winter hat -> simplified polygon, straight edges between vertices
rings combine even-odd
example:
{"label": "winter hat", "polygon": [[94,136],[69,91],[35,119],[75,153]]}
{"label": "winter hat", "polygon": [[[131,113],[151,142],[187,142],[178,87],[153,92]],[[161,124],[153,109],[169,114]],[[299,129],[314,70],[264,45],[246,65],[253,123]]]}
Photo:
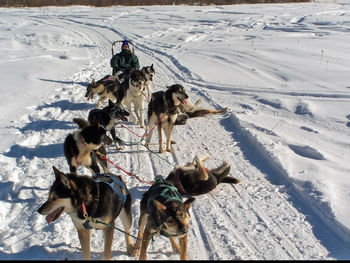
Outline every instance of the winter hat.
{"label": "winter hat", "polygon": [[129,41],[127,40],[123,40],[122,44],[122,48],[124,45],[127,46],[129,49]]}

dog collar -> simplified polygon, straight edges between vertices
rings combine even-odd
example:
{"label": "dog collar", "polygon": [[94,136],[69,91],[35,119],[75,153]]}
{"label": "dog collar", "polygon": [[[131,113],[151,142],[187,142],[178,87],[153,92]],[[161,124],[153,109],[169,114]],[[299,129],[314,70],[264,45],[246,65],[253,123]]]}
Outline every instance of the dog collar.
{"label": "dog collar", "polygon": [[176,172],[176,185],[181,194],[187,194],[187,193],[184,188],[182,184],[180,179],[179,172],[180,171],[179,168]]}

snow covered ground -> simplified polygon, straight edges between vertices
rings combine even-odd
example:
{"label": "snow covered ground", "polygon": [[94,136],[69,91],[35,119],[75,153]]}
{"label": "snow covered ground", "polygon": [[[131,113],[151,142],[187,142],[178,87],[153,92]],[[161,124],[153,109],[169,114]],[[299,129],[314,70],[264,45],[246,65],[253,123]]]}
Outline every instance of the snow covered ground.
{"label": "snow covered ground", "polygon": [[[96,107],[97,98],[89,102],[84,97],[87,84],[93,79],[99,79],[110,72],[111,42],[126,38],[134,41],[141,66],[154,65],[156,71],[152,91],[164,90],[166,85],[178,83],[185,87],[192,100],[203,99],[202,106],[218,109],[229,107],[228,113],[189,120],[187,126],[176,126],[173,136],[177,143],[173,147],[174,153],[166,153],[159,157],[140,145],[129,146],[123,151],[118,151],[112,146],[108,148],[108,158],[125,169],[135,173],[145,180],[151,180],[158,174],[166,176],[173,166],[191,161],[196,154],[209,154],[213,157],[205,164],[209,168],[214,168],[225,160],[231,163],[231,175],[242,180],[242,185],[220,185],[209,194],[197,197],[191,209],[191,229],[189,233],[188,259],[235,260],[262,259],[350,259],[350,182],[349,178],[350,166],[350,57],[349,53],[350,33],[350,3],[344,0],[321,3],[213,6],[158,6],[97,8],[78,6],[59,8],[0,8],[0,73],[2,81],[0,99],[0,221],[0,259],[81,259],[80,246],[77,234],[68,214],[63,216],[53,224],[47,225],[45,217],[37,213],[37,209],[47,198],[49,188],[54,179],[52,165],[67,172],[68,165],[63,155],[63,143],[65,136],[77,128],[72,121],[73,116],[87,118],[88,111]],[[122,175],[133,195],[134,234],[136,235],[140,198],[149,187],[110,165],[110,171]],[[178,259],[166,237],[158,237],[150,246],[148,252],[148,259]],[[133,260],[126,254],[123,234],[115,231],[112,258]],[[103,250],[102,232],[95,231],[92,240],[92,259],[101,259]],[[122,127],[117,127],[117,134],[126,142],[136,142],[140,139]],[[124,125],[141,135],[142,129],[128,122]],[[158,150],[156,133],[152,139],[151,149]],[[79,168],[80,174],[90,174],[86,168]]]}

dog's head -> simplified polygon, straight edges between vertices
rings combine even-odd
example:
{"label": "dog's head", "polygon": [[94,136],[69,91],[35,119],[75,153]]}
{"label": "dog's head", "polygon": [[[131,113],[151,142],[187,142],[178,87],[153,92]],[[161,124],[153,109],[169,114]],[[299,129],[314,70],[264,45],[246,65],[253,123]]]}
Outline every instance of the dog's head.
{"label": "dog's head", "polygon": [[141,70],[145,77],[148,82],[149,80],[149,82],[153,80],[153,76],[155,75],[155,71],[153,65],[153,64],[150,66],[146,66],[141,69],[143,70]]}
{"label": "dog's head", "polygon": [[96,150],[100,147],[102,143],[102,139],[105,134],[106,134],[106,130],[100,125],[96,124],[97,125],[92,125],[85,128],[80,131],[80,134],[83,139],[85,144],[90,148],[94,150]]}
{"label": "dog's head", "polygon": [[47,215],[46,218],[47,222],[50,223],[54,221],[60,217],[63,212],[71,213],[73,210],[72,196],[74,196],[73,192],[77,190],[77,187],[71,177],[76,175],[72,174],[65,174],[57,169],[57,168],[53,166],[54,173],[56,178],[53,184],[50,189],[49,194],[48,200],[37,210],[42,215]]}
{"label": "dog's head", "polygon": [[175,201],[168,201],[163,204],[155,199],[153,200],[153,204],[156,209],[156,219],[162,226],[161,230],[165,234],[172,236],[180,236],[184,235],[188,232],[190,224],[190,218],[189,209],[191,205],[195,198],[188,198],[185,202]]}
{"label": "dog's head", "polygon": [[146,79],[143,73],[139,70],[136,70],[132,72],[130,76],[130,82],[132,86],[137,88],[139,90],[143,90],[144,85],[146,81]]}
{"label": "dog's head", "polygon": [[180,104],[185,104],[187,99],[188,99],[188,95],[187,95],[183,86],[179,84],[173,84],[175,85],[167,86],[167,90],[166,92],[170,93],[172,98],[174,102],[174,105],[177,106]]}
{"label": "dog's head", "polygon": [[93,79],[91,83],[88,84],[87,89],[85,96],[88,100],[92,99],[95,93],[96,93],[95,90],[97,86],[97,85],[94,79]]}
{"label": "dog's head", "polygon": [[107,110],[109,115],[112,120],[119,120],[126,121],[128,120],[129,112],[119,103],[114,103],[110,100],[109,99],[109,103],[105,110]]}

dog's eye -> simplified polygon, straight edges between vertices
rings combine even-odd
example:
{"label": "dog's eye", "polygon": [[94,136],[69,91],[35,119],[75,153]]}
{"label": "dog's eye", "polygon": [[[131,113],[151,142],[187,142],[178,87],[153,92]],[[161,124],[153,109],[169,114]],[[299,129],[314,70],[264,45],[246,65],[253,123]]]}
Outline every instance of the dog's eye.
{"label": "dog's eye", "polygon": [[170,224],[174,224],[175,222],[176,221],[172,218],[168,218],[170,219],[167,219],[167,223]]}

